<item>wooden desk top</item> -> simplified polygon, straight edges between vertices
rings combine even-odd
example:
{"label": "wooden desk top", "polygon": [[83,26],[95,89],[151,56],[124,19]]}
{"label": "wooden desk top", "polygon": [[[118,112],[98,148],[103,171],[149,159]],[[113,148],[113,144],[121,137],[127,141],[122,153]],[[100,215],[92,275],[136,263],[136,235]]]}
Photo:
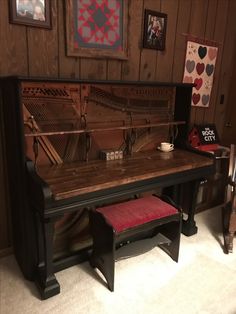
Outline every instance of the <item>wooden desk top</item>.
{"label": "wooden desk top", "polygon": [[58,165],[42,167],[37,170],[40,177],[47,183],[51,190],[55,200],[59,200],[81,195],[100,190],[114,187],[126,184],[162,176],[169,175],[185,171],[213,165],[214,161],[210,158],[183,150],[175,149],[174,151],[166,153],[158,151],[139,152],[132,155],[121,160],[108,161],[100,160],[85,162],[70,163]]}

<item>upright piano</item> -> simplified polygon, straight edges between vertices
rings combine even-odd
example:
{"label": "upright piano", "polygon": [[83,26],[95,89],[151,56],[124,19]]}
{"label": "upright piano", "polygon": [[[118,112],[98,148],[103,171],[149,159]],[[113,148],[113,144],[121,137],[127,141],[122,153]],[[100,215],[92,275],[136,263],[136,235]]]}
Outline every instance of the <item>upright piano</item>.
{"label": "upright piano", "polygon": [[[88,211],[92,208],[150,193],[167,193],[188,213],[188,219],[183,222],[183,234],[190,235],[196,233],[197,229],[194,219],[194,212],[198,186],[201,180],[214,173],[214,159],[207,153],[196,151],[186,143],[190,126],[190,119],[192,84],[173,83],[111,81],[95,81],[13,77],[7,77],[0,80],[1,109],[4,125],[6,162],[8,179],[8,187],[12,218],[15,255],[25,277],[30,280],[34,280],[39,288],[42,298],[48,298],[60,292],[60,286],[55,276],[55,272],[88,259],[92,244],[89,228]],[[174,144],[174,150],[166,153],[157,149],[161,142],[170,142]]]}

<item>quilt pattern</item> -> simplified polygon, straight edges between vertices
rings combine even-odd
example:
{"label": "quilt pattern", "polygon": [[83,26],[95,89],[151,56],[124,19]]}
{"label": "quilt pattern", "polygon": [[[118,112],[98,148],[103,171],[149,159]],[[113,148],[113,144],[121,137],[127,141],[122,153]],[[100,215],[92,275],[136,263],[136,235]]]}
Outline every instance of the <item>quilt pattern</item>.
{"label": "quilt pattern", "polygon": [[103,48],[110,49],[118,51],[122,49],[122,11],[122,0],[77,0],[76,3],[75,17],[74,48],[82,47],[93,48]]}

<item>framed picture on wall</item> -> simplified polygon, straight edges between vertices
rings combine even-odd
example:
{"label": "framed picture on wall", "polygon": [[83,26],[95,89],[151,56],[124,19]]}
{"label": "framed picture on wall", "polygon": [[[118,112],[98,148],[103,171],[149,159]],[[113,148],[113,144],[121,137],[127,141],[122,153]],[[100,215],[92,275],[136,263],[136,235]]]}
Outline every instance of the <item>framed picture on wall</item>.
{"label": "framed picture on wall", "polygon": [[50,0],[9,0],[9,10],[10,22],[15,24],[19,24],[29,26],[48,28],[51,28],[51,13]]}
{"label": "framed picture on wall", "polygon": [[145,10],[144,20],[143,41],[143,47],[146,48],[158,50],[164,50],[165,48],[166,33],[167,23],[167,14],[162,13],[149,10]]}
{"label": "framed picture on wall", "polygon": [[94,1],[82,0],[78,1],[74,0],[68,0],[65,2],[66,8],[66,44],[67,42],[66,51],[68,56],[76,56],[96,58],[106,58],[127,59],[127,28],[128,6],[128,0],[92,0]]}

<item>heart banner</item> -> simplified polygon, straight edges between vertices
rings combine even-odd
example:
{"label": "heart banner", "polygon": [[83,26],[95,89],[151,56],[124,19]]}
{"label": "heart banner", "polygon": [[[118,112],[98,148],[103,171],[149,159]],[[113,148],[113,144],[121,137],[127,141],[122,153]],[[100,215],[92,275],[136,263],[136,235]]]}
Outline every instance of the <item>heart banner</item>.
{"label": "heart banner", "polygon": [[209,107],[211,90],[212,88],[216,62],[217,56],[218,48],[215,46],[206,45],[201,42],[190,40],[187,43],[183,81],[185,83],[193,83],[196,85],[193,88],[191,105],[197,107]]}

